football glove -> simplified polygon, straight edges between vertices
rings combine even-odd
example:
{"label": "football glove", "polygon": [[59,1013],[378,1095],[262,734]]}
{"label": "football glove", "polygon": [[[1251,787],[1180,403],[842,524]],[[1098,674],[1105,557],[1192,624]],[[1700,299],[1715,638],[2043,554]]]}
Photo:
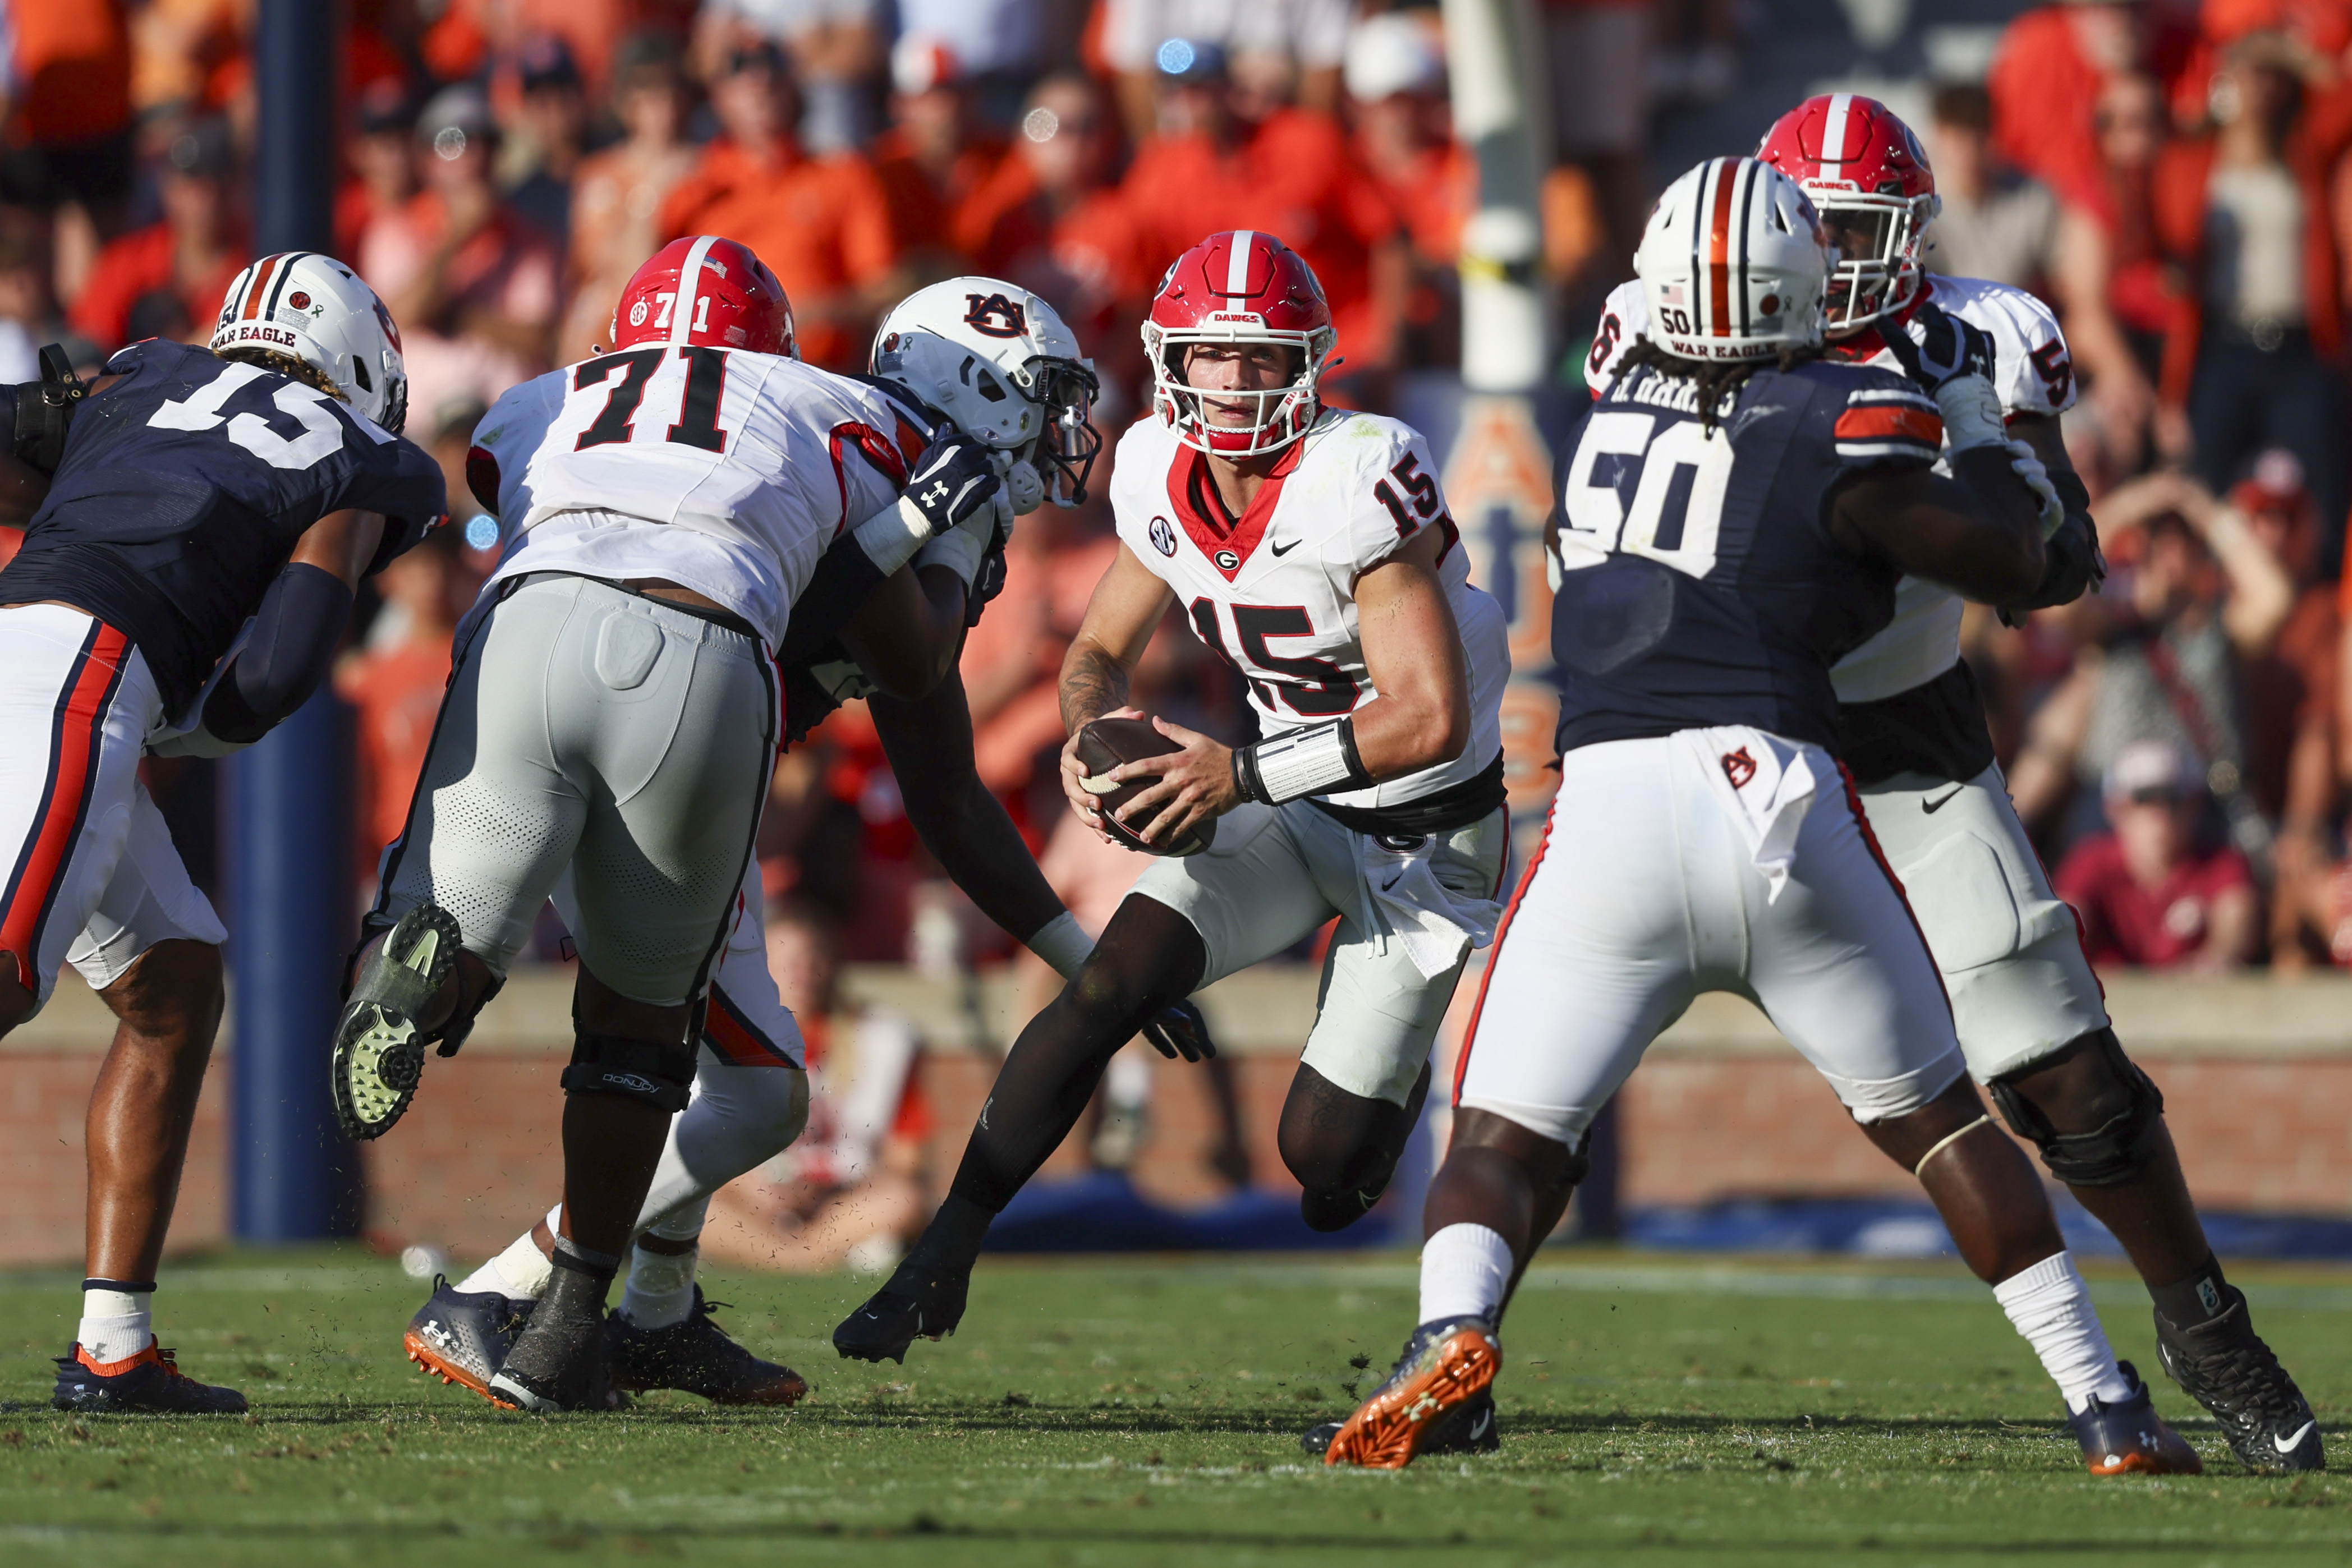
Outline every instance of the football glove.
{"label": "football glove", "polygon": [[950,533],[976,516],[995,514],[997,497],[1003,486],[997,453],[952,432],[925,449],[897,503],[860,523],[855,532],[863,549],[885,577],[893,573],[928,542]]}
{"label": "football glove", "polygon": [[1935,397],[1942,413],[1948,444],[1955,452],[2006,441],[2000,404],[1992,382],[1996,358],[1992,339],[1979,329],[1944,311],[1931,300],[1922,304],[1906,323],[1881,334],[1888,349],[1911,380]]}
{"label": "football glove", "polygon": [[1196,1062],[1214,1057],[1217,1053],[1205,1019],[1196,1002],[1187,998],[1174,1003],[1143,1026],[1141,1032],[1145,1040],[1168,1059]]}

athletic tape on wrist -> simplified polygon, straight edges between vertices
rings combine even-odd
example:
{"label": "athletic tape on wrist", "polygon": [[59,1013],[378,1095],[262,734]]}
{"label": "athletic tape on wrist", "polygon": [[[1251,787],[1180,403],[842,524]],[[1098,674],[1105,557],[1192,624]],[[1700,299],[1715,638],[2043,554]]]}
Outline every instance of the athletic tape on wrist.
{"label": "athletic tape on wrist", "polygon": [[[987,536],[965,524],[925,542],[913,558],[918,568],[938,566],[952,571],[969,591],[977,575],[986,552]],[[982,513],[992,524],[993,513]]]}
{"label": "athletic tape on wrist", "polygon": [[1350,716],[1330,724],[1294,731],[1237,749],[1234,755],[1237,785],[1247,798],[1274,805],[1330,791],[1341,786],[1358,789],[1372,782],[1357,752]]}
{"label": "athletic tape on wrist", "polygon": [[860,523],[854,531],[861,548],[886,578],[908,562],[932,537],[929,520],[911,500],[902,497],[892,505]]}
{"label": "athletic tape on wrist", "polygon": [[1066,910],[1026,939],[1025,946],[1066,979],[1074,977],[1091,952],[1094,944],[1072,914]]}
{"label": "athletic tape on wrist", "polygon": [[1952,378],[1938,387],[1934,394],[1941,413],[1948,446],[1954,453],[1986,445],[2005,444],[2007,437],[2000,400],[1989,379],[1974,373]]}

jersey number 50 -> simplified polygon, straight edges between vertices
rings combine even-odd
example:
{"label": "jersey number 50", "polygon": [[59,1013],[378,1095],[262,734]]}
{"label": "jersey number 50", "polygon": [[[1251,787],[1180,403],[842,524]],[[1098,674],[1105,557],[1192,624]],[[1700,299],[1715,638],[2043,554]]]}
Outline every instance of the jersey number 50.
{"label": "jersey number 50", "polygon": [[1645,557],[1689,575],[1705,578],[1715,565],[1723,502],[1734,459],[1730,440],[1719,430],[1708,430],[1695,419],[1661,421],[1652,413],[1612,411],[1592,413],[1582,433],[1564,487],[1559,553],[1563,571],[1599,566],[1612,552]]}

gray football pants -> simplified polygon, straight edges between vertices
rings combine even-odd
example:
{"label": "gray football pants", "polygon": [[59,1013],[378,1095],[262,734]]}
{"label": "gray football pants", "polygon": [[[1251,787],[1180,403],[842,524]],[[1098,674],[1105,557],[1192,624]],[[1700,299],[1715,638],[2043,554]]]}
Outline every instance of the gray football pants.
{"label": "gray football pants", "polygon": [[527,942],[541,907],[568,866],[578,915],[571,929],[583,967],[619,995],[656,1007],[691,1003],[703,994],[728,933],[774,758],[779,715],[772,667],[759,640],[660,602],[581,577],[547,573],[521,580],[464,637],[404,834],[386,850],[373,925],[387,924],[428,897],[457,917],[466,946],[502,977]]}

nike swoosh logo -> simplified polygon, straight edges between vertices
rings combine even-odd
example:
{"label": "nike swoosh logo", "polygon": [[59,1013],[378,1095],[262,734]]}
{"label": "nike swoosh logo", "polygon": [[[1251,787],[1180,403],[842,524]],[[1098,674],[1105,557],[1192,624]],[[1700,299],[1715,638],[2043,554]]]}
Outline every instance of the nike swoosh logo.
{"label": "nike swoosh logo", "polygon": [[1933,814],[1957,798],[1962,791],[1964,786],[1955,785],[1951,790],[1938,798],[1922,801],[1923,811],[1928,814]]}
{"label": "nike swoosh logo", "polygon": [[1277,558],[1281,557],[1297,546],[1300,541],[1295,539],[1286,544],[1269,546],[1269,553]]}
{"label": "nike swoosh logo", "polygon": [[2281,1456],[2288,1455],[2300,1446],[2301,1441],[2311,1433],[2315,1426],[2315,1421],[2308,1421],[2290,1437],[2284,1438],[2273,1437],[2272,1440],[2275,1450]]}
{"label": "nike swoosh logo", "polygon": [[1469,1435],[1474,1441],[1483,1437],[1491,1426],[1494,1418],[1493,1412],[1489,1410],[1481,1412]]}
{"label": "nike swoosh logo", "polygon": [[1385,892],[1392,890],[1402,879],[1403,873],[1401,870],[1381,885],[1381,891]]}

